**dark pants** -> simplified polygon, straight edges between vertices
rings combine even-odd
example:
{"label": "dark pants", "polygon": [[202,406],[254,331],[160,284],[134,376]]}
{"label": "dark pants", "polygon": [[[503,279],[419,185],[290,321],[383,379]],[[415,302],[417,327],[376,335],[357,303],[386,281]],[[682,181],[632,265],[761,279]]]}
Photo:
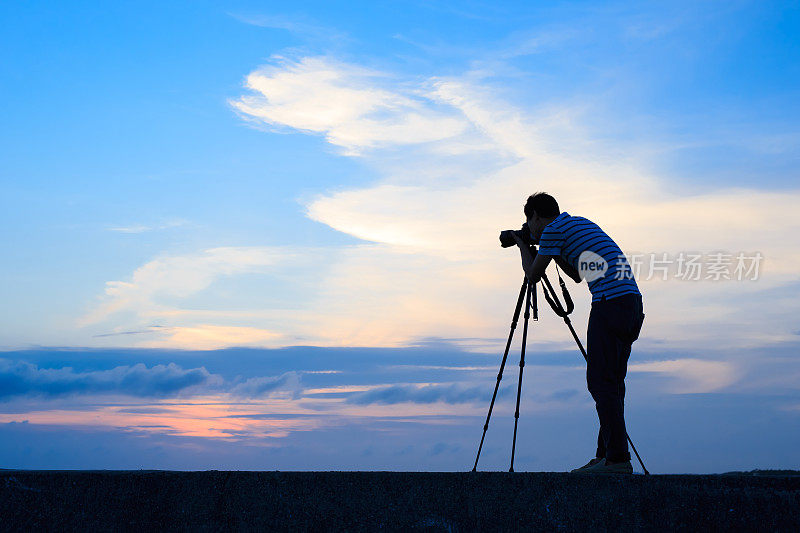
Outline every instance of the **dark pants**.
{"label": "dark pants", "polygon": [[624,417],[625,376],[632,343],[638,338],[644,318],[641,294],[627,294],[615,298],[593,302],[589,316],[587,338],[587,383],[589,391],[595,401],[600,424],[596,456],[613,462],[630,461]]}

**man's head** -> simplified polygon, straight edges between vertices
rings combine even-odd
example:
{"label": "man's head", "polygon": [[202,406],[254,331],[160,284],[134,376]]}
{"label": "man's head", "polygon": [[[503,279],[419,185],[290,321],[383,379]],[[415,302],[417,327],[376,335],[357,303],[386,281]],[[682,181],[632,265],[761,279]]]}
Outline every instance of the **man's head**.
{"label": "man's head", "polygon": [[538,243],[545,226],[560,214],[560,210],[557,201],[551,196],[543,192],[538,192],[528,197],[524,210],[527,222],[533,236]]}

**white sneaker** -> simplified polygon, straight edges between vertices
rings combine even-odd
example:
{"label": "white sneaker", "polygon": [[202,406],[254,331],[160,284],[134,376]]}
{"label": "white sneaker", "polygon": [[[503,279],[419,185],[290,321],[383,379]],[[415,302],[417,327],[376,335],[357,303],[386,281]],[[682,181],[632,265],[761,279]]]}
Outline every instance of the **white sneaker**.
{"label": "white sneaker", "polygon": [[574,473],[582,472],[600,462],[604,462],[605,460],[604,458],[600,458],[594,457],[596,458],[591,459],[587,464],[579,468],[574,469],[569,472]]}
{"label": "white sneaker", "polygon": [[590,466],[583,470],[581,470],[581,473],[602,474],[632,474],[633,472],[631,461],[616,463],[609,465],[605,459],[604,460],[599,461],[594,465]]}

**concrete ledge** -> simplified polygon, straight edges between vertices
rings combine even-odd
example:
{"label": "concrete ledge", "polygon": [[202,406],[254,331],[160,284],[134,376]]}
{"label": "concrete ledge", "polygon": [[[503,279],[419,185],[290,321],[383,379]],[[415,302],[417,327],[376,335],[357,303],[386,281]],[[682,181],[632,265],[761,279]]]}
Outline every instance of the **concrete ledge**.
{"label": "concrete ledge", "polygon": [[523,473],[485,472],[471,473],[323,472],[26,471],[2,470],[0,474],[0,514],[3,531],[144,529],[204,531],[226,529],[295,530],[420,530],[424,531],[529,530],[603,531],[638,530],[721,530],[800,531],[800,476],[791,471],[739,473],[716,475],[591,476],[560,473]]}

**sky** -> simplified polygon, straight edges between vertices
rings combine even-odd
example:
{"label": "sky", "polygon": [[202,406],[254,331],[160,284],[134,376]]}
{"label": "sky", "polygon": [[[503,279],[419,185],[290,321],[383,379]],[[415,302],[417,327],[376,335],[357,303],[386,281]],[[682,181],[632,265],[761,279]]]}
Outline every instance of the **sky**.
{"label": "sky", "polygon": [[[643,296],[646,320],[629,362],[626,404],[627,430],[651,473],[706,473],[763,468],[800,468],[800,276],[797,272],[800,182],[800,2],[346,2],[4,2],[0,7],[0,118],[0,244],[0,467],[50,469],[471,470],[523,274],[518,252],[498,246],[498,231],[521,226],[526,196],[540,190],[554,195],[563,211],[598,222],[630,258]],[[541,300],[540,317],[530,325],[515,470],[562,471],[582,465],[594,452],[598,421],[585,381],[585,364],[564,323]],[[519,354],[519,338],[513,344],[479,468],[508,469]],[[585,283],[567,282],[576,306],[571,320],[583,340],[591,299]]]}

